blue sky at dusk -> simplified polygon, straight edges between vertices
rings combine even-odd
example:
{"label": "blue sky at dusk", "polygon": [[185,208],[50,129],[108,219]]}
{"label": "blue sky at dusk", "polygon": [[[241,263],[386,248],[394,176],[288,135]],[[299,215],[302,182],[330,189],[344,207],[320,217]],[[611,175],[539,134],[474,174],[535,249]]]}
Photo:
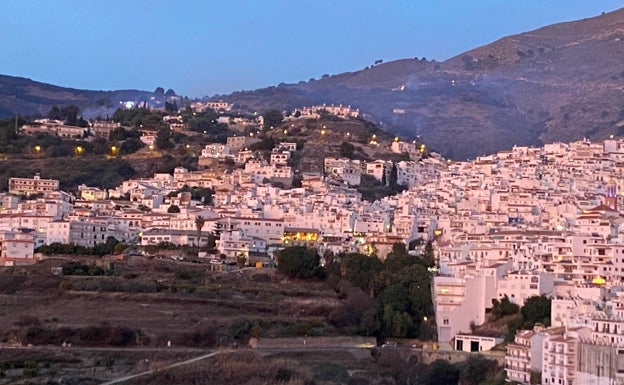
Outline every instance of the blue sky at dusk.
{"label": "blue sky at dusk", "polygon": [[595,16],[624,6],[624,0],[432,0],[378,1],[358,0],[331,1],[321,0],[138,1],[118,0],[96,1],[72,0],[1,0],[0,6],[3,22],[0,28],[0,74],[19,76],[67,87],[103,90],[128,88],[152,90],[159,86],[173,89],[179,94],[198,97],[300,81],[364,68],[380,58],[386,61],[403,58],[424,57],[441,61],[504,36],[532,30],[549,24]]}

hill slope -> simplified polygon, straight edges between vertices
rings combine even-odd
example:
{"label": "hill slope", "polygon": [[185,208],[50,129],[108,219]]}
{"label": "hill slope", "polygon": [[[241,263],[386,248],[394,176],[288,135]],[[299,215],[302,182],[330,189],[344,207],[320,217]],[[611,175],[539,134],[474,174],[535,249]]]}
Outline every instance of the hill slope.
{"label": "hill slope", "polygon": [[582,138],[601,139],[611,134],[620,134],[624,120],[624,64],[624,8],[604,15],[578,21],[557,24],[529,32],[507,37],[459,55],[441,63],[412,59],[393,61],[362,70],[323,78],[319,80],[262,89],[251,92],[237,92],[223,98],[241,107],[256,110],[271,108],[289,108],[316,103],[340,103],[355,106],[407,138],[419,135],[444,155],[457,158],[466,158],[519,145],[537,145],[547,142],[576,140]]}
{"label": "hill slope", "polygon": [[39,82],[24,78],[0,75],[0,118],[12,116],[16,114],[21,115],[46,115],[53,105],[63,106],[73,104],[78,105],[86,116],[93,116],[111,114],[118,106],[120,101],[134,101],[149,100],[155,93],[135,90],[98,91],[83,90],[61,87]]}
{"label": "hill slope", "polygon": [[[318,103],[347,104],[359,108],[371,119],[409,140],[418,135],[444,156],[462,159],[510,148],[514,145],[536,145],[556,141],[572,141],[586,137],[595,141],[624,132],[624,8],[610,13],[578,21],[556,24],[528,32],[503,38],[488,45],[471,50],[443,62],[409,59],[397,60],[361,70],[294,84],[283,84],[253,91],[236,92],[220,98],[234,103],[237,108],[252,111],[262,111],[274,108],[285,110]],[[142,91],[86,91],[57,87],[21,78],[0,76],[0,117],[16,114],[45,114],[52,105],[78,104],[88,116],[103,115],[113,110],[120,100],[147,100],[155,94]]]}

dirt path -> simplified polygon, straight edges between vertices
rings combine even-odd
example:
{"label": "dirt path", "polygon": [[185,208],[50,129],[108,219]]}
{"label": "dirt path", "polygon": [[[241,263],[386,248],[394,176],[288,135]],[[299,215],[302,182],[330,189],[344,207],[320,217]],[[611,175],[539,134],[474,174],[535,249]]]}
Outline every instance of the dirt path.
{"label": "dirt path", "polygon": [[161,370],[165,370],[174,368],[186,365],[209,358],[213,357],[219,354],[228,353],[234,350],[222,350],[210,353],[203,355],[190,359],[172,364],[147,371],[131,375],[126,376],[102,383],[101,385],[109,385],[121,383],[142,376],[153,374]]}

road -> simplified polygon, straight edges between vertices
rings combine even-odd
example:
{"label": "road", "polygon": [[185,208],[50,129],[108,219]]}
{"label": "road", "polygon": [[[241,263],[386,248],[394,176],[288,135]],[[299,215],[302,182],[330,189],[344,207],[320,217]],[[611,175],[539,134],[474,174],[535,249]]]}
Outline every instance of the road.
{"label": "road", "polygon": [[155,369],[131,375],[126,376],[119,378],[100,384],[101,385],[109,385],[121,383],[142,376],[153,374],[158,371],[170,369],[186,365],[209,358],[213,357],[217,355],[225,353],[232,352],[229,348],[228,350],[221,350],[202,355],[194,358],[172,364]]}

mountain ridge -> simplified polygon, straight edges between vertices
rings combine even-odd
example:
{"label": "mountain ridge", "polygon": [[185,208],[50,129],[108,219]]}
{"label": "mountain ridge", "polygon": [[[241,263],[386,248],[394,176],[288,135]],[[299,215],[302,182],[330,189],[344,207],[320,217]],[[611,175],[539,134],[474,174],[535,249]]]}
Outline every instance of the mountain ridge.
{"label": "mountain ridge", "polygon": [[[323,103],[350,105],[361,110],[366,117],[407,140],[419,136],[442,155],[457,159],[464,159],[511,148],[515,145],[537,145],[559,141],[567,142],[584,138],[600,140],[611,135],[624,135],[624,9],[576,21],[559,23],[504,37],[486,45],[472,49],[441,62],[418,59],[401,59],[358,70],[291,84],[282,84],[250,91],[237,91],[217,98],[233,103],[237,109],[260,112],[271,109],[288,110],[303,106]],[[97,100],[129,100],[121,98],[113,99],[113,94],[83,95],[92,110],[98,110]],[[0,111],[17,111],[17,107],[8,108],[3,95],[3,81],[0,77]],[[118,92],[114,91],[84,91],[89,92]]]}

